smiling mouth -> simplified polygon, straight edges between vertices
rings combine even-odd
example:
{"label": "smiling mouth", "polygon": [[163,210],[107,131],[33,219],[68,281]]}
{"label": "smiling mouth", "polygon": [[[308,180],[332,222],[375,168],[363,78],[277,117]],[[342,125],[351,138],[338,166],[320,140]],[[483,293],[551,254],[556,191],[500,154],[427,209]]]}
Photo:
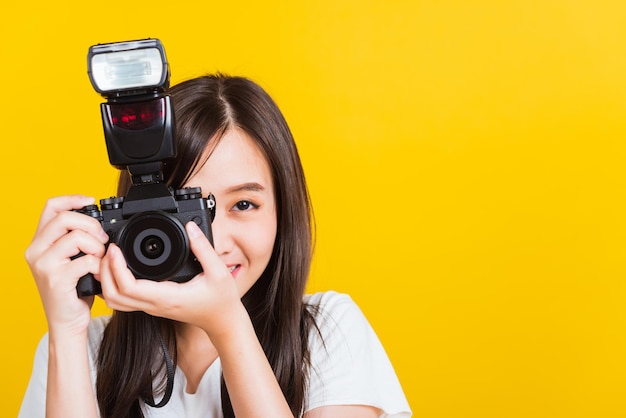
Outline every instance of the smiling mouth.
{"label": "smiling mouth", "polygon": [[230,273],[232,274],[241,266],[238,264],[236,265],[234,265],[228,268]]}

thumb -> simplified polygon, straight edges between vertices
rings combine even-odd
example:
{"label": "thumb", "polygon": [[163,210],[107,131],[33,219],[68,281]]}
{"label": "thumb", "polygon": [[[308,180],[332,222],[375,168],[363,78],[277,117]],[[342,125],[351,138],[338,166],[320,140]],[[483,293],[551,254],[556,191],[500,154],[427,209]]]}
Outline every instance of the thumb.
{"label": "thumb", "polygon": [[192,251],[200,263],[204,271],[208,271],[215,266],[223,265],[220,260],[205,234],[202,231],[195,222],[191,221],[186,224],[186,229],[190,242],[190,246]]}

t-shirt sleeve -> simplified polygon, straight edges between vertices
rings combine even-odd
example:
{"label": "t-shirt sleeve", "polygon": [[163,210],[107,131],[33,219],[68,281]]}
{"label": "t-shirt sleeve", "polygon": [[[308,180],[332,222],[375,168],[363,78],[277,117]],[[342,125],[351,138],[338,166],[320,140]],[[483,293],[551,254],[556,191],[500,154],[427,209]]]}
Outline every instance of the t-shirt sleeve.
{"label": "t-shirt sleeve", "polygon": [[38,344],[35,354],[32,373],[23,399],[18,418],[30,418],[45,417],[47,371],[48,363],[48,334],[45,334]]}
{"label": "t-shirt sleeve", "polygon": [[411,416],[411,411],[394,369],[380,341],[362,312],[352,299],[347,295],[331,292],[326,292],[310,296],[308,302],[313,305],[318,304],[317,324],[320,332],[313,330],[310,337],[311,357],[311,366],[309,386],[309,393],[305,407],[307,411],[321,406],[338,405],[363,405],[374,406],[382,411],[381,417],[406,418]]}

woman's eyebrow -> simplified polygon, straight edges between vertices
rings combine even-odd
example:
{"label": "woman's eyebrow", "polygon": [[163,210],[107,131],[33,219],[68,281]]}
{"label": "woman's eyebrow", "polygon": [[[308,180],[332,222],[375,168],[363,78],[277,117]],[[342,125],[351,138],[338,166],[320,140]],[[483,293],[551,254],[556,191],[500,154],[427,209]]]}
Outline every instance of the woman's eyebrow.
{"label": "woman's eyebrow", "polygon": [[249,183],[245,183],[237,185],[231,187],[226,190],[226,193],[234,193],[244,191],[261,192],[265,190],[265,187],[258,183],[254,182],[247,182]]}

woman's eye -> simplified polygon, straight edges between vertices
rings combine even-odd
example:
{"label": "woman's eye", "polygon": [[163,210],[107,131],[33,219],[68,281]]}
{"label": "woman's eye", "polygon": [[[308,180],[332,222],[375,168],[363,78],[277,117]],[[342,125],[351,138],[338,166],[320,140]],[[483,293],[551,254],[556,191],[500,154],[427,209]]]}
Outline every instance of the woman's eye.
{"label": "woman's eye", "polygon": [[259,207],[251,202],[247,201],[243,200],[245,201],[240,201],[235,204],[233,208],[234,210],[239,211],[246,211],[257,208]]}

